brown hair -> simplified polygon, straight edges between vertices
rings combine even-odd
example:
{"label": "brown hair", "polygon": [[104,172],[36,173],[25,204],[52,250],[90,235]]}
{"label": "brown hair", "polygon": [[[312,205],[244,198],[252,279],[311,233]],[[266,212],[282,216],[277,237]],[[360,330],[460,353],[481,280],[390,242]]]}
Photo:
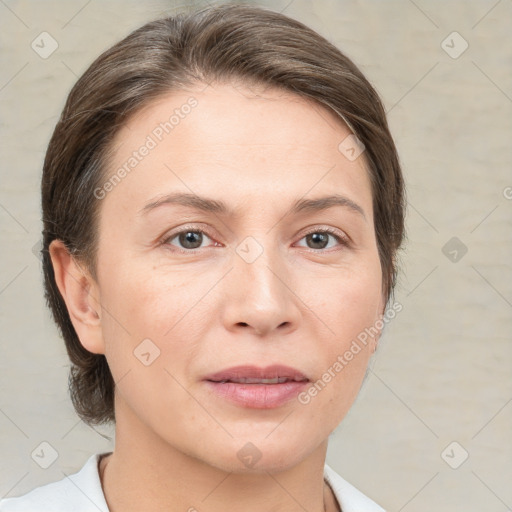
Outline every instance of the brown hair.
{"label": "brown hair", "polygon": [[42,182],[43,236],[43,263],[46,297],[64,339],[71,362],[69,385],[72,402],[79,417],[90,425],[115,421],[114,406],[114,382],[104,355],[91,353],[82,346],[70,320],[66,305],[57,287],[48,248],[53,239],[62,239],[70,252],[86,265],[94,278],[98,217],[101,203],[93,193],[106,177],[112,139],[129,117],[163,94],[194,84],[238,80],[282,88],[326,107],[346,122],[365,147],[364,155],[372,185],[375,230],[383,276],[383,292],[388,300],[395,285],[396,271],[396,254],[404,235],[404,185],[396,149],[388,127],[384,110],[377,93],[352,61],[321,36],[301,23],[285,16],[262,8],[235,4],[225,4],[150,22],[136,30],[97,58],[77,82],[71,91],[49,144],[44,163]]}

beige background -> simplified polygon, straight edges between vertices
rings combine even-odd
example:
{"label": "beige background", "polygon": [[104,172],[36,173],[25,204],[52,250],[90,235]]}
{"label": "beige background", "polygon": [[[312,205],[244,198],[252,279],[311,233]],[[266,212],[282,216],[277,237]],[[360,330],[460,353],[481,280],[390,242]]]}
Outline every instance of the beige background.
{"label": "beige background", "polygon": [[[347,479],[391,511],[503,511],[512,509],[512,282],[511,275],[512,147],[512,1],[429,1],[281,0],[261,3],[303,21],[327,37],[356,61],[382,95],[402,160],[408,185],[408,242],[402,256],[403,268],[396,296],[404,309],[388,327],[368,378],[352,411],[332,437],[327,461]],[[76,79],[100,52],[146,21],[176,10],[173,1],[0,1],[1,73],[0,81],[2,166],[0,201],[1,242],[0,289],[1,348],[0,367],[0,496],[14,496],[78,470],[92,453],[111,450],[113,430],[89,428],[77,419],[67,395],[68,359],[42,298],[41,267],[32,251],[40,234],[39,183],[45,148],[66,96]],[[58,42],[58,49],[45,60],[32,50],[31,42],[44,30]],[[30,455],[45,440],[58,452],[58,459],[47,469],[40,468]],[[456,35],[448,37],[443,49],[442,42],[455,30],[470,46],[456,59],[465,42]],[[457,469],[449,467],[459,462],[466,450],[470,457]],[[452,237],[460,239],[453,247],[441,250]],[[468,248],[460,259],[462,243]]]}

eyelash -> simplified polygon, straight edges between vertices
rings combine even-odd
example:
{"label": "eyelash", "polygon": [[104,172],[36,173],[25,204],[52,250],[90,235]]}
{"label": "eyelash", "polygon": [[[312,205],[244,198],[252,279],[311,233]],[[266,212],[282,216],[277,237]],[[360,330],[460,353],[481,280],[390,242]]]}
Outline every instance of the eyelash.
{"label": "eyelash", "polygon": [[[338,242],[340,246],[347,247],[349,246],[349,239],[347,235],[341,233],[333,228],[325,227],[327,228],[314,228],[310,230],[303,234],[300,240],[304,239],[307,235],[315,233],[326,233],[332,236]],[[321,252],[325,252],[329,249],[323,250],[325,249],[313,249],[305,247],[308,250],[316,253],[320,251]]]}
{"label": "eyelash", "polygon": [[[169,243],[181,234],[191,232],[204,234],[213,241],[213,236],[211,236],[207,229],[190,226],[186,227],[164,238],[159,245],[163,245],[167,247],[172,247],[171,251],[186,254],[192,254],[204,248],[188,249],[182,249]],[[345,247],[349,246],[349,239],[347,236],[332,228],[327,227],[325,228],[314,228],[303,234],[300,240],[302,240],[307,236],[314,233],[326,233],[335,238],[339,245]],[[330,249],[314,249],[301,246],[301,247],[309,252],[317,253],[330,251]]]}

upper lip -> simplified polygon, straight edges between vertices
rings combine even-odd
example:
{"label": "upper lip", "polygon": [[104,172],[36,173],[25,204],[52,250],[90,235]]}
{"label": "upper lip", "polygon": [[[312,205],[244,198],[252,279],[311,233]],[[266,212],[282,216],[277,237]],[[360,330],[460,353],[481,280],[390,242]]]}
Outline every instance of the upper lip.
{"label": "upper lip", "polygon": [[277,364],[265,367],[258,367],[251,365],[241,365],[225,369],[207,376],[203,379],[210,381],[217,382],[237,380],[244,380],[248,379],[257,381],[271,379],[283,379],[300,382],[309,380],[303,373],[296,369],[288,366]]}

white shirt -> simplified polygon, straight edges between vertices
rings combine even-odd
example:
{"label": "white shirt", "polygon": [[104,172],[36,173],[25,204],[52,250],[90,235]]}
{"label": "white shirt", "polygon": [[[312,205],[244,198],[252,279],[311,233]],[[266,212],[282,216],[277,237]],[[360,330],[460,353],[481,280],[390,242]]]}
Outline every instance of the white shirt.
{"label": "white shirt", "polygon": [[[59,481],[47,484],[37,488],[20,497],[8,498],[0,500],[0,512],[109,512],[101,484],[99,473],[98,463],[102,454],[95,454],[89,458],[81,470]],[[340,505],[342,512],[386,512],[382,508],[346,481],[326,464],[324,468],[324,478],[330,486]]]}

